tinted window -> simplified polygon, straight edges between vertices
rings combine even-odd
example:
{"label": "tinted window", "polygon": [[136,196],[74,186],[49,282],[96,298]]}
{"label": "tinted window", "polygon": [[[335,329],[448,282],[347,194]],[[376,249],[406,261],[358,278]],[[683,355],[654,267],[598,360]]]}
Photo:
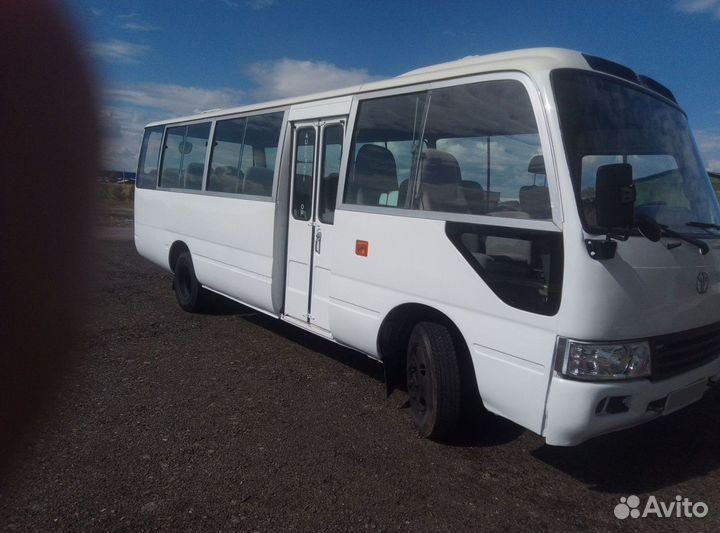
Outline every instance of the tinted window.
{"label": "tinted window", "polygon": [[167,188],[178,188],[198,190],[202,189],[202,183],[210,126],[210,122],[204,123],[168,128],[164,148],[162,170],[159,186]]}
{"label": "tinted window", "polygon": [[243,155],[243,140],[245,132],[246,118],[239,118],[230,120],[218,121],[216,125],[207,186],[207,190],[212,191],[232,193],[242,193],[242,176],[240,172],[240,168]]}
{"label": "tinted window", "polygon": [[561,233],[546,232],[451,222],[446,222],[446,234],[463,256],[499,298],[508,305],[531,312],[546,315],[553,315],[557,313],[561,299],[563,272],[563,250]]}
{"label": "tinted window", "polygon": [[144,188],[155,188],[157,180],[157,171],[164,127],[162,126],[155,127],[146,129],[144,135],[141,147],[136,181],[137,187]]}
{"label": "tinted window", "polygon": [[218,122],[216,127],[207,189],[212,191],[265,196],[272,196],[275,161],[284,112],[277,112],[268,114],[228,120]]}
{"label": "tinted window", "polygon": [[359,106],[351,150],[352,158],[349,165],[347,181],[344,194],[344,202],[352,204],[378,206],[406,207],[405,200],[408,180],[413,173],[414,164],[421,140],[422,125],[425,109],[427,93],[415,93],[362,101]]}
{"label": "tinted window", "polygon": [[[345,201],[351,203],[459,213],[541,219],[551,218],[550,199],[546,182],[539,135],[530,99],[523,85],[519,81],[503,80],[462,85],[437,89],[424,93],[365,101],[360,105],[353,147],[354,158],[351,165]],[[531,161],[541,161],[530,172]]]}
{"label": "tinted window", "polygon": [[313,183],[314,158],[315,146],[315,132],[314,128],[302,128],[297,131],[297,141],[295,161],[295,175],[293,181],[292,213],[294,218],[300,220],[310,220],[311,214]]}
{"label": "tinted window", "polygon": [[634,214],[648,216],[678,232],[707,235],[706,229],[686,225],[694,221],[720,223],[720,208],[694,143],[685,115],[677,107],[658,97],[630,84],[586,71],[562,69],[553,71],[551,78],[555,95],[568,165],[579,204],[581,217],[587,230],[593,233],[603,233],[603,229],[596,226],[595,181],[598,167],[609,163],[628,163],[631,167],[637,193]]}
{"label": "tinted window", "polygon": [[318,218],[322,223],[332,224],[334,220],[334,216],[338,184],[343,138],[343,126],[338,124],[326,127],[323,131],[322,158],[321,178],[320,181]]}

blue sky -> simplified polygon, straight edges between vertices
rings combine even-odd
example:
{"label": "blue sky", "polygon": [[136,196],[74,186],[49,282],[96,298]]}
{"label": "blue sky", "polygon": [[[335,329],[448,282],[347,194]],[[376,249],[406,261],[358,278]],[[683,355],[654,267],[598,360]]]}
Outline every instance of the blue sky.
{"label": "blue sky", "polygon": [[389,77],[419,67],[472,55],[537,46],[557,46],[580,50],[626,64],[636,71],[654,77],[672,89],[687,112],[708,168],[720,170],[720,0],[613,0],[481,1],[453,2],[389,0],[344,1],[316,0],[184,0],[175,2],[155,0],[64,0],[65,10],[78,29],[100,85],[106,137],[104,167],[133,170],[143,125],[151,120],[355,84],[369,79]]}

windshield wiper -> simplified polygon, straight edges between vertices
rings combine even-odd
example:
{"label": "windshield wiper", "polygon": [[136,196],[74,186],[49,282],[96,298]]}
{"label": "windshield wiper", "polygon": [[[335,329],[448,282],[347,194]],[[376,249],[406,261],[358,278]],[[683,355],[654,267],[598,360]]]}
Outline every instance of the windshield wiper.
{"label": "windshield wiper", "polygon": [[712,223],[704,222],[691,221],[686,224],[687,226],[696,227],[704,229],[709,229],[720,230],[720,224],[716,224]]}
{"label": "windshield wiper", "polygon": [[707,243],[699,239],[696,239],[671,230],[667,225],[659,224],[660,228],[663,236],[665,236],[682,240],[697,247],[701,255],[706,255],[709,251],[709,247]]}

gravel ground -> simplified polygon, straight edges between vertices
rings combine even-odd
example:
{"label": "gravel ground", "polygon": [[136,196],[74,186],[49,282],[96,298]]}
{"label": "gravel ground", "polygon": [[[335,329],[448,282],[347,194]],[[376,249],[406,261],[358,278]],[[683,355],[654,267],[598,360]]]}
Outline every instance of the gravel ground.
{"label": "gravel ground", "polygon": [[[485,414],[467,422],[464,432],[453,444],[439,444],[416,437],[401,395],[385,399],[381,365],[236,304],[220,305],[212,315],[183,314],[174,301],[170,276],[138,256],[130,239],[130,226],[117,225],[99,235],[95,249],[97,272],[87,306],[93,312],[84,323],[75,361],[14,463],[15,469],[0,482],[0,531],[560,531],[615,530],[720,531],[720,393],[712,390],[699,404],[646,426],[606,436],[574,448],[548,448],[541,438],[497,417]],[[617,520],[612,513],[620,498],[632,494],[672,502],[677,494],[709,505],[706,518],[648,518]]]}

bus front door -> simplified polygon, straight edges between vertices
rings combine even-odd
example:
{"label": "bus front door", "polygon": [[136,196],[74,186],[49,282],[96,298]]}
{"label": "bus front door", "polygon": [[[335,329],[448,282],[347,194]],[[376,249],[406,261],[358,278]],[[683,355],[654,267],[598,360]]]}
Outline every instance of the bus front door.
{"label": "bus front door", "polygon": [[345,121],[333,120],[320,122],[294,124],[293,160],[288,239],[285,315],[326,331],[330,329],[328,307],[330,289],[332,233]]}

